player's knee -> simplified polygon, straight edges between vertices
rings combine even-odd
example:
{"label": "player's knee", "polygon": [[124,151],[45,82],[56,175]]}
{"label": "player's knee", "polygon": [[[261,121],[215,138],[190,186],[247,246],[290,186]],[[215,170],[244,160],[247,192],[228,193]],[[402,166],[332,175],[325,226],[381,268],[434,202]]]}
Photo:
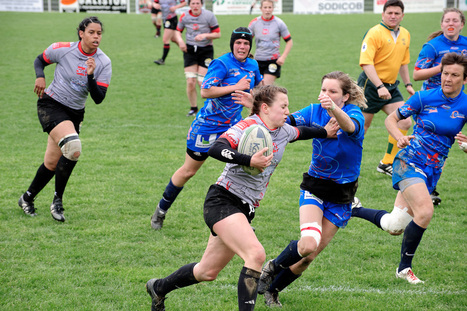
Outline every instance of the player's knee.
{"label": "player's knee", "polygon": [[257,243],[259,244],[250,249],[246,253],[247,258],[243,258],[245,262],[248,266],[254,266],[261,267],[265,261],[266,259],[266,254],[264,248],[261,244]]}
{"label": "player's knee", "polygon": [[158,21],[158,18],[155,16],[151,16],[151,19],[154,24]]}
{"label": "player's knee", "polygon": [[380,221],[381,228],[386,231],[392,235],[399,235],[404,232],[405,228],[413,218],[407,211],[407,208],[400,208],[395,206],[392,212],[384,215],[383,216]]}
{"label": "player's knee", "polygon": [[75,134],[71,134],[67,135],[60,140],[58,144],[62,152],[63,156],[72,161],[78,161],[78,159],[81,153],[81,148],[82,148],[80,139],[79,138],[78,134],[74,133]]}
{"label": "player's knee", "polygon": [[300,226],[301,234],[301,238],[298,244],[298,251],[303,257],[307,256],[316,251],[320,243],[322,234],[322,227],[316,222],[311,223],[305,223]]}

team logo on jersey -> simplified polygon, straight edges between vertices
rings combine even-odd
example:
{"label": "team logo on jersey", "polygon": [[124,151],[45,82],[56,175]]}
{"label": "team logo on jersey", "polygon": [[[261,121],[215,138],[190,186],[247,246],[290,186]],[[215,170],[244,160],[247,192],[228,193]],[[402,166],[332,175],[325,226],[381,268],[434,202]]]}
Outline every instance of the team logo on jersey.
{"label": "team logo on jersey", "polygon": [[367,49],[367,43],[365,42],[363,42],[362,46],[362,50],[360,51],[365,52]]}
{"label": "team logo on jersey", "polygon": [[453,111],[451,115],[451,118],[458,118],[465,119],[465,115],[462,114],[458,111]]}
{"label": "team logo on jersey", "polygon": [[262,30],[262,34],[265,35],[269,34],[269,29],[265,28]]}
{"label": "team logo on jersey", "polygon": [[199,30],[199,25],[197,24],[193,24],[193,30]]}
{"label": "team logo on jersey", "polygon": [[211,58],[206,58],[205,61],[205,66],[208,67],[212,60]]}
{"label": "team logo on jersey", "polygon": [[85,76],[87,75],[86,71],[86,67],[84,67],[78,66],[78,69],[76,71],[77,74],[81,76]]}
{"label": "team logo on jersey", "polygon": [[278,64],[272,63],[270,65],[269,63],[268,70],[269,72],[274,73],[277,71],[278,68],[277,65]]}

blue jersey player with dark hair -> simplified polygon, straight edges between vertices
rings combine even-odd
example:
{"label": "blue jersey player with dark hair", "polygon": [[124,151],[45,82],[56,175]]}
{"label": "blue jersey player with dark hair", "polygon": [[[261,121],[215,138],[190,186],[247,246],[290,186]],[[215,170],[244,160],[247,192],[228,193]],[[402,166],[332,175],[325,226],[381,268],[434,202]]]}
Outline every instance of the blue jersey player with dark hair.
{"label": "blue jersey player with dark hair", "polygon": [[351,216],[351,207],[358,184],[362,156],[364,133],[364,117],[359,107],[366,108],[366,102],[362,89],[345,73],[336,71],[325,75],[322,79],[321,93],[318,98],[321,104],[312,104],[292,114],[287,121],[292,125],[303,126],[323,126],[333,120],[339,127],[336,138],[314,138],[313,143],[313,151],[311,163],[308,172],[303,174],[303,181],[300,187],[300,228],[301,236],[300,240],[293,240],[278,257],[267,262],[263,267],[258,290],[259,294],[264,294],[266,304],[272,307],[281,305],[277,294],[300,276],[317,256],[329,243],[340,228],[344,228]]}
{"label": "blue jersey player with dark hair", "polygon": [[[467,121],[467,95],[463,91],[464,86],[467,82],[467,57],[456,53],[446,53],[441,62],[441,88],[418,92],[396,111],[388,116],[385,122],[388,131],[397,140],[399,148],[404,148],[396,155],[392,180],[394,189],[398,190],[392,213],[383,210],[376,210],[364,208],[359,203],[352,211],[352,216],[363,218],[373,223],[377,226],[393,235],[399,235],[404,232],[401,249],[401,259],[396,272],[396,277],[406,280],[411,284],[424,283],[412,272],[412,260],[423,235],[433,217],[434,209],[430,194],[435,187],[441,175],[441,171],[450,149],[457,138],[460,142],[466,137],[460,132]],[[412,117],[415,122],[412,135],[404,136],[397,129],[397,122],[402,119]]]}
{"label": "blue jersey player with dark hair", "polygon": [[230,43],[231,53],[227,53],[211,62],[201,87],[201,95],[207,100],[192,123],[187,136],[187,149],[184,163],[173,175],[163,194],[162,198],[158,204],[156,210],[151,219],[151,227],[156,230],[161,229],[168,210],[188,180],[193,177],[208,157],[209,148],[219,136],[242,119],[241,113],[243,105],[235,101],[231,94],[237,91],[249,91],[262,82],[262,78],[256,60],[249,58],[253,35],[247,27],[239,27],[232,32]]}

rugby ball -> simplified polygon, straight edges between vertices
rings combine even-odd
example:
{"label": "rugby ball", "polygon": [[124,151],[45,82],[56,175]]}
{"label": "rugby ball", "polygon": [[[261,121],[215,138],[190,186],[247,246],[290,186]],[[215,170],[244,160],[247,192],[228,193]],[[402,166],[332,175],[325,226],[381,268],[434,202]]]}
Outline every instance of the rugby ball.
{"label": "rugby ball", "polygon": [[[241,153],[252,156],[263,148],[268,147],[268,150],[263,154],[266,156],[272,155],[273,149],[272,139],[269,132],[266,128],[262,126],[257,124],[253,124],[246,129],[242,135],[238,147],[238,151]],[[242,169],[247,173],[254,176],[260,174],[261,172],[260,170],[254,167],[246,166],[242,166]]]}

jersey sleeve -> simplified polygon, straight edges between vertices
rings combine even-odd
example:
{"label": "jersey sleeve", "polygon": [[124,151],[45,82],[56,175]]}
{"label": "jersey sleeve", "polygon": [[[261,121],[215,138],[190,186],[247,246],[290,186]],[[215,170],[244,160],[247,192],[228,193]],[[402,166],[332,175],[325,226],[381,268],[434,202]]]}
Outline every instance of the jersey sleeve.
{"label": "jersey sleeve", "polygon": [[280,19],[279,25],[279,29],[281,37],[286,41],[290,40],[291,36],[286,24],[281,20]]}
{"label": "jersey sleeve", "polygon": [[219,32],[220,30],[219,26],[218,21],[215,15],[211,13],[210,16],[208,23],[209,26],[211,30],[211,32]]}
{"label": "jersey sleeve", "polygon": [[410,33],[406,30],[404,29],[406,33],[408,41],[406,44],[406,48],[404,57],[401,63],[401,65],[408,65],[410,62],[410,53],[409,49],[410,43]]}
{"label": "jersey sleeve", "polygon": [[186,13],[182,13],[179,20],[176,28],[179,32],[183,32],[183,31],[185,27],[185,22],[184,24]]}
{"label": "jersey sleeve", "polygon": [[364,136],[365,131],[364,128],[364,124],[365,120],[360,108],[352,104],[352,108],[348,111],[347,110],[347,114],[351,119],[355,126],[355,131],[352,133],[347,135],[351,138],[357,140]]}
{"label": "jersey sleeve", "polygon": [[435,63],[436,57],[436,52],[433,46],[429,43],[425,43],[422,48],[416,61],[415,66],[415,70],[431,68],[431,67],[435,66],[434,61]]}
{"label": "jersey sleeve", "polygon": [[311,118],[310,117],[312,113],[312,105],[310,105],[306,107],[291,114],[292,116],[295,120],[295,126],[310,126],[310,122]]}
{"label": "jersey sleeve", "polygon": [[378,41],[374,35],[374,32],[371,28],[366,34],[363,40],[360,53],[359,66],[366,65],[374,65],[374,61],[376,52],[378,48]]}
{"label": "jersey sleeve", "polygon": [[221,86],[221,84],[223,80],[227,74],[227,69],[224,63],[218,59],[213,59],[209,65],[208,70],[203,81],[201,88],[205,89],[209,89],[213,86]]}
{"label": "jersey sleeve", "polygon": [[412,96],[398,109],[399,113],[403,118],[407,118],[420,112],[422,108],[421,93],[418,91]]}
{"label": "jersey sleeve", "polygon": [[49,46],[43,53],[43,57],[46,62],[50,64],[54,63],[58,63],[61,56],[66,51],[70,48],[71,44],[71,42],[56,42]]}
{"label": "jersey sleeve", "polygon": [[106,87],[107,88],[109,87],[112,74],[112,68],[110,59],[106,57],[104,61],[102,64],[103,68],[99,72],[99,73],[95,78],[96,81],[98,86]]}

